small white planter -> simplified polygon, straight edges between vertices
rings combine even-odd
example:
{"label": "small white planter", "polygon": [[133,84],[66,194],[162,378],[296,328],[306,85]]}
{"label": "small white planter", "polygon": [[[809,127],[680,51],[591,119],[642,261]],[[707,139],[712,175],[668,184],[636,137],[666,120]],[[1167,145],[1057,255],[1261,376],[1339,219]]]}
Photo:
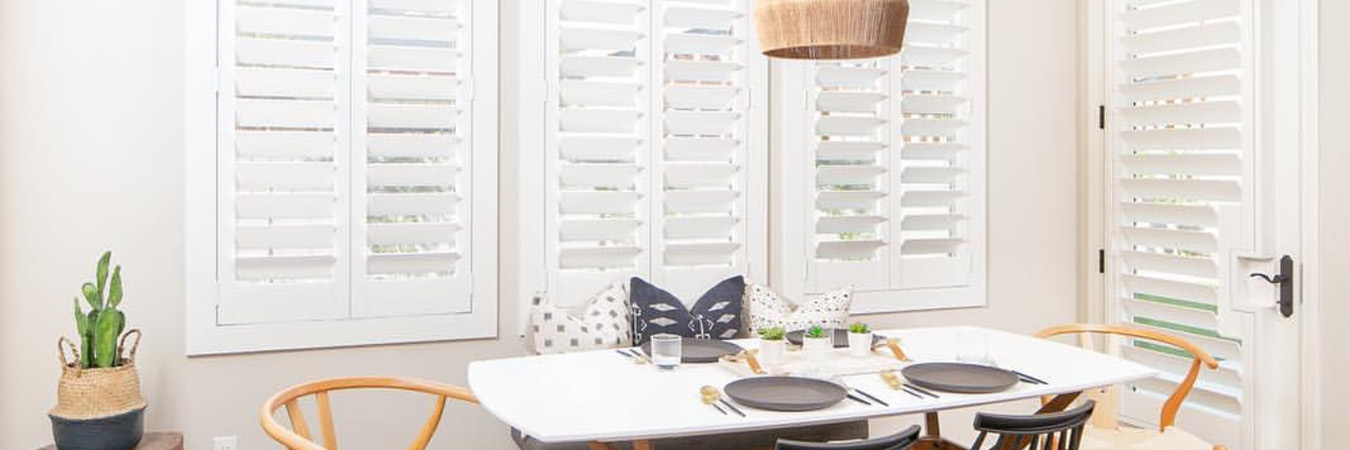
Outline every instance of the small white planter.
{"label": "small white planter", "polygon": [[848,335],[849,354],[854,357],[867,357],[870,353],[873,340],[873,333],[854,333],[850,332]]}
{"label": "small white planter", "polygon": [[831,337],[818,338],[804,337],[803,342],[802,349],[807,358],[813,360],[821,360],[825,359],[833,348],[833,343]]}
{"label": "small white planter", "polygon": [[759,353],[758,358],[763,365],[772,367],[781,366],[784,362],[787,344],[785,340],[781,339],[777,340],[767,340],[761,339],[759,343]]}

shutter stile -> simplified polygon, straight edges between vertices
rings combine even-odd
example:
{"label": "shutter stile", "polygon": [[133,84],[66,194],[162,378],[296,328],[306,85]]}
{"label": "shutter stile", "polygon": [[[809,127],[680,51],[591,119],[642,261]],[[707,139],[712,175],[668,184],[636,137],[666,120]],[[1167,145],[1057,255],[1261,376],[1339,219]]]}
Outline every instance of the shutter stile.
{"label": "shutter stile", "polygon": [[[1114,280],[1122,321],[1190,339],[1221,360],[1219,373],[1204,373],[1180,415],[1181,424],[1213,442],[1241,435],[1243,423],[1243,346],[1224,317],[1222,296],[1228,295],[1228,259],[1232,251],[1248,247],[1251,151],[1251,56],[1247,54],[1250,24],[1245,0],[1132,1],[1116,2],[1115,43],[1113,154],[1117,230],[1115,248],[1119,263]],[[1187,355],[1177,348],[1140,342],[1124,342],[1122,355],[1163,371],[1161,377],[1133,384],[1124,395],[1123,416],[1140,423],[1154,423],[1157,409],[1188,369]]]}
{"label": "shutter stile", "polygon": [[221,124],[219,162],[223,176],[219,177],[219,274],[221,297],[217,319],[221,325],[341,316],[346,310],[340,299],[346,295],[345,203],[347,196],[342,150],[346,145],[345,114],[345,62],[341,55],[346,11],[334,2],[318,0],[283,0],[264,2],[239,1],[223,4],[221,67],[227,68],[222,78],[220,110]]}

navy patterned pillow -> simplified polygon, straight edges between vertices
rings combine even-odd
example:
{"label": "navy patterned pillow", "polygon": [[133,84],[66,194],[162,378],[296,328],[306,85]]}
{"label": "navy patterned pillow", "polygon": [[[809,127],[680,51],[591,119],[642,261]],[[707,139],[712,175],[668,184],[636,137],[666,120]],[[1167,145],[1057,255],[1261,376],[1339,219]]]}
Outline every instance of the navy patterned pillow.
{"label": "navy patterned pillow", "polygon": [[645,344],[651,336],[664,333],[678,335],[686,338],[717,339],[721,340],[735,338],[741,329],[742,298],[745,288],[744,277],[738,276],[721,282],[709,290],[690,308],[686,308],[683,302],[670,293],[637,277],[631,278],[630,295],[633,318],[632,329],[634,334],[633,345],[638,346]]}

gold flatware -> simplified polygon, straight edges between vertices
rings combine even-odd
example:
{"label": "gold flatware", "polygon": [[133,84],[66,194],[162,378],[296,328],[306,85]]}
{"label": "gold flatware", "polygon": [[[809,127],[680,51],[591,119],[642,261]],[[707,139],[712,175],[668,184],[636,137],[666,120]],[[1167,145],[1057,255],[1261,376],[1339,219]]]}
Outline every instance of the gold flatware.
{"label": "gold flatware", "polygon": [[703,386],[700,390],[702,402],[706,405],[712,406],[724,415],[729,415],[724,409],[717,404],[721,393],[711,386]]}
{"label": "gold flatware", "polygon": [[753,374],[762,375],[767,374],[758,361],[756,355],[759,350],[744,350],[734,355],[723,356],[722,360],[728,362],[737,363],[743,361],[747,364]]}

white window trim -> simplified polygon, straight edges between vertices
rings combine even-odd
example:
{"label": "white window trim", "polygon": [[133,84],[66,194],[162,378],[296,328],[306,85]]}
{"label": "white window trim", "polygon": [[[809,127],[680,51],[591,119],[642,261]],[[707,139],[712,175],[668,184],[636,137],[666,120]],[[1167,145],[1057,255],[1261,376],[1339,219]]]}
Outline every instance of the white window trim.
{"label": "white window trim", "polygon": [[[754,54],[750,59],[757,77],[751,77],[749,96],[753,109],[768,111],[750,115],[748,137],[759,140],[747,142],[746,219],[748,232],[746,236],[747,282],[768,283],[770,274],[770,180],[772,139],[769,115],[774,114],[770,98],[770,61]],[[514,239],[518,244],[516,284],[520,298],[509,300],[520,306],[517,332],[523,335],[529,321],[530,303],[535,294],[548,291],[549,276],[546,229],[548,205],[546,192],[547,164],[543,158],[521,157],[514,169],[518,180],[519,195],[517,204],[518,234]],[[518,12],[517,72],[521,74],[539,74],[539,79],[523,78],[515,88],[519,113],[516,140],[520,149],[542,149],[546,147],[547,109],[552,81],[548,77],[548,9],[546,0],[531,0],[520,5]],[[757,33],[750,33],[749,48],[759,49]],[[576,303],[585,299],[568,299],[567,303]]]}
{"label": "white window trim", "polygon": [[[809,214],[810,201],[801,199],[810,178],[802,161],[811,155],[802,131],[811,102],[806,98],[810,85],[807,78],[810,63],[797,61],[775,61],[773,65],[773,98],[777,105],[773,109],[774,168],[773,231],[774,287],[790,298],[800,299],[818,293],[808,287],[809,256],[802,239],[811,233],[804,218]],[[978,217],[968,222],[968,245],[971,250],[971,271],[968,285],[949,288],[895,288],[883,290],[856,290],[853,297],[852,314],[875,314],[916,311],[984,307],[988,304],[987,286],[988,238],[988,182],[987,157],[988,153],[987,14],[984,1],[974,1],[971,10],[978,25],[971,28],[975,36],[971,41],[972,68],[968,84],[972,103],[971,113],[972,147],[968,180],[975,198],[971,200],[972,216]],[[845,288],[842,284],[828,289]]]}
{"label": "white window trim", "polygon": [[474,101],[472,177],[472,282],[474,287],[468,313],[221,326],[217,324],[216,172],[218,71],[216,66],[217,44],[217,2],[185,2],[184,23],[185,44],[184,161],[186,349],[188,356],[486,338],[497,336],[497,267],[498,231],[497,227],[498,71],[498,2],[481,0],[473,9],[474,33]]}

